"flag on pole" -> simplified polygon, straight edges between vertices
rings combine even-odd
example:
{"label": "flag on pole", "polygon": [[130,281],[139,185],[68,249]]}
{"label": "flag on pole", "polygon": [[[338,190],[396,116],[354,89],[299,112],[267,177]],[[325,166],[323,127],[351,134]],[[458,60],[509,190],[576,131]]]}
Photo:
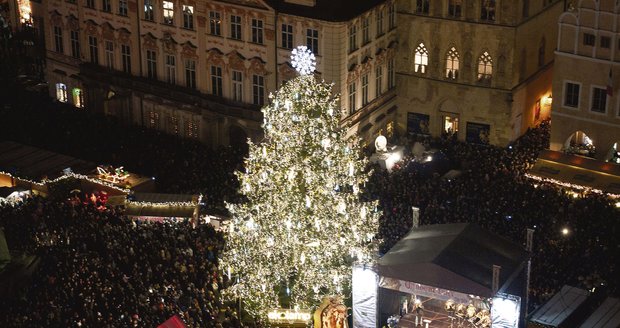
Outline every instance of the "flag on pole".
{"label": "flag on pole", "polygon": [[607,95],[610,97],[614,96],[613,95],[613,87],[612,72],[611,67],[609,71],[609,76],[607,86]]}

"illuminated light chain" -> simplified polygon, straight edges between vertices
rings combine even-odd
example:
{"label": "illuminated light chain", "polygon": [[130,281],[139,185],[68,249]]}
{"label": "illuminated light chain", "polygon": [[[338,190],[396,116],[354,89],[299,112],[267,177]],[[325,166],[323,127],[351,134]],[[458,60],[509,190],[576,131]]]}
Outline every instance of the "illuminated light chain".
{"label": "illuminated light chain", "polygon": [[39,182],[20,177],[4,171],[0,171],[0,174],[6,175],[11,178],[18,179],[25,182],[39,186],[44,186],[50,183],[56,183],[65,179],[69,178],[73,178],[86,180],[90,182],[106,186],[124,193],[129,193],[131,189],[122,188],[100,179],[88,177],[88,176],[71,172],[72,173],[66,173],[57,178],[53,179],[43,179]]}
{"label": "illuminated light chain", "polygon": [[128,205],[145,206],[164,207],[168,206],[189,207],[194,207],[199,203],[195,202],[166,202],[156,203],[152,202],[134,201],[127,201],[126,204]]}
{"label": "illuminated light chain", "polygon": [[307,47],[302,45],[292,50],[291,54],[291,63],[293,68],[301,75],[308,75],[314,72],[316,63],[315,56],[312,51],[307,48]]}
{"label": "illuminated light chain", "polygon": [[333,85],[319,81],[312,74],[295,77],[270,96],[271,104],[262,108],[266,136],[261,144],[249,142],[249,153],[245,160],[245,172],[237,172],[242,194],[247,198],[247,202],[225,205],[231,214],[225,249],[221,257],[220,267],[225,268],[235,284],[223,291],[225,298],[243,300],[245,310],[266,320],[270,310],[282,307],[277,290],[288,296],[292,308],[309,309],[318,305],[324,297],[339,295],[351,281],[352,263],[372,265],[379,240],[375,240],[380,212],[376,211],[377,201],[362,202],[359,197],[371,173],[365,171],[368,160],[362,156],[359,144],[348,138],[340,125],[341,113],[336,110],[339,99],[331,94]]}
{"label": "illuminated light chain", "polygon": [[590,192],[607,196],[615,199],[620,198],[620,194],[609,193],[598,189],[581,185],[569,183],[550,178],[545,178],[534,175],[528,173],[524,175],[530,179],[542,182],[545,182],[557,185],[562,187],[569,188],[582,191],[583,192]]}

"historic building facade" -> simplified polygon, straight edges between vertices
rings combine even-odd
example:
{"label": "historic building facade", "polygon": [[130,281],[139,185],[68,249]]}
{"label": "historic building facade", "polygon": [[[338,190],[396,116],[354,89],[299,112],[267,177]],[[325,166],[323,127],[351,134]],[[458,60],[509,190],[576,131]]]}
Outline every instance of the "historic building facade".
{"label": "historic building facade", "polygon": [[395,5],[389,1],[363,1],[352,10],[335,1],[311,0],[262,1],[258,0],[187,1],[179,0],[46,0],[49,13],[45,19],[47,48],[47,76],[51,93],[59,101],[118,117],[122,121],[158,129],[168,133],[199,140],[211,145],[244,145],[247,137],[260,138],[262,118],[260,108],[268,99],[268,94],[296,75],[290,64],[290,50],[299,45],[307,45],[317,56],[317,76],[334,84],[334,90],[353,102],[341,101],[346,117],[343,122],[353,132],[360,131],[368,134],[388,128],[388,103],[394,99],[394,88]]}
{"label": "historic building facade", "polygon": [[618,1],[606,0],[597,1],[591,0],[581,0],[572,10],[562,14],[559,20],[559,29],[553,81],[553,96],[557,95],[553,101],[552,120],[551,149],[593,157],[602,160],[620,163],[620,96],[618,89],[620,82],[620,29],[617,22],[620,17],[620,5]]}
{"label": "historic building facade", "polygon": [[397,124],[399,132],[426,135],[454,134],[458,139],[472,142],[505,145],[523,134],[527,129],[550,115],[553,54],[557,37],[557,19],[566,7],[565,1],[540,0],[447,0],[441,1],[419,0],[398,2],[399,45],[396,58],[397,76]]}

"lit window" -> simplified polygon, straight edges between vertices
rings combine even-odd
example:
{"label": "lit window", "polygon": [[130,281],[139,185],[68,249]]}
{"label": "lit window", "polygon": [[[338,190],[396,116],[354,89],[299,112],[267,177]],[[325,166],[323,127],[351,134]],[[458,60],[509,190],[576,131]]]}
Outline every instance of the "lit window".
{"label": "lit window", "polygon": [[318,30],[312,29],[307,29],[307,48],[312,51],[315,55],[318,55],[318,48],[319,50],[318,41]]}
{"label": "lit window", "polygon": [[260,44],[263,44],[263,21],[261,20],[256,19],[252,19],[252,42]]}
{"label": "lit window", "polygon": [[259,75],[253,75],[253,104],[262,106],[264,103],[264,77]]}
{"label": "lit window", "polygon": [[282,24],[282,48],[288,49],[292,49],[293,45],[293,26],[288,24]]}
{"label": "lit window", "polygon": [[144,0],[144,19],[149,21],[153,21],[154,19],[154,8],[152,2],[154,0]]}
{"label": "lit window", "polygon": [[243,76],[241,71],[234,71],[233,69],[232,74],[232,82],[233,96],[233,100],[241,102],[242,100],[243,102]]}
{"label": "lit window", "polygon": [[189,138],[198,139],[199,137],[199,124],[197,120],[187,120],[185,129],[186,137]]}
{"label": "lit window", "polygon": [[169,127],[170,133],[171,131],[173,135],[179,135],[179,120],[177,116],[175,115],[170,115],[169,118]]}
{"label": "lit window", "polygon": [[221,36],[221,16],[219,12],[210,11],[209,14],[209,34],[217,36]]}
{"label": "lit window", "polygon": [[446,60],[446,78],[455,80],[458,78],[459,66],[459,55],[455,47],[452,47],[448,52]]}
{"label": "lit window", "polygon": [[230,37],[233,39],[240,40],[243,38],[242,37],[241,16],[234,15],[230,15],[230,27],[231,31],[230,32]]}
{"label": "lit window", "polygon": [[490,83],[492,76],[493,70],[492,59],[488,52],[485,51],[478,59],[478,72],[477,77],[479,82]]}
{"label": "lit window", "polygon": [[164,23],[167,24],[172,25],[174,21],[173,22],[174,14],[174,6],[173,2],[169,1],[163,1],[163,7]]}
{"label": "lit window", "polygon": [[495,21],[495,13],[496,1],[494,0],[481,0],[481,20],[490,21]]}
{"label": "lit window", "polygon": [[394,123],[395,122],[391,121],[387,123],[386,128],[386,136],[389,138],[393,136],[394,132]]}
{"label": "lit window", "polygon": [[194,12],[193,6],[185,5],[183,5],[183,27],[187,29],[192,29],[194,28],[193,21],[193,10]]}
{"label": "lit window", "polygon": [[159,113],[155,111],[151,110],[150,112],[149,110],[149,126],[151,129],[155,129],[159,127]]}
{"label": "lit window", "polygon": [[56,86],[56,97],[58,101],[65,103],[68,101],[67,88],[65,84],[63,83],[57,83]]}
{"label": "lit window", "polygon": [[74,88],[72,92],[73,94],[73,102],[76,108],[84,108],[83,94],[82,90],[78,88]]}
{"label": "lit window", "polygon": [[166,60],[165,64],[166,68],[166,81],[171,84],[176,84],[176,57],[173,55],[166,55]]}
{"label": "lit window", "polygon": [[426,73],[428,64],[428,52],[423,43],[420,43],[416,49],[415,51],[414,66],[414,71],[422,74]]}
{"label": "lit window", "polygon": [[192,89],[196,89],[196,60],[186,59],[185,62],[185,75],[186,85],[187,87]]}

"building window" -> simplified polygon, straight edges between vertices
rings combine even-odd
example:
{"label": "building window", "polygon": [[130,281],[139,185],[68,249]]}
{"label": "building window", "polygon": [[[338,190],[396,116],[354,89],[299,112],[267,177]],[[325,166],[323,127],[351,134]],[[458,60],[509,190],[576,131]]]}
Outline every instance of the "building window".
{"label": "building window", "polygon": [[583,44],[589,46],[594,46],[595,44],[595,36],[592,34],[588,33],[584,33],[583,40]]}
{"label": "building window", "polygon": [[462,7],[462,0],[449,0],[448,3],[448,16],[452,18],[459,18],[461,17]]}
{"label": "building window", "polygon": [[383,70],[381,65],[377,65],[375,69],[375,75],[376,79],[375,84],[375,91],[376,97],[379,97],[383,92],[382,86],[383,82]]}
{"label": "building window", "polygon": [[494,0],[481,0],[481,20],[488,21],[495,21],[495,13],[496,1]]}
{"label": "building window", "polygon": [[128,5],[127,0],[119,0],[119,15],[126,16],[127,16],[128,10]]}
{"label": "building window", "polygon": [[379,36],[383,35],[384,31],[383,20],[384,22],[384,15],[383,10],[378,10],[376,14],[376,35]]}
{"label": "building window", "polygon": [[293,26],[288,24],[282,24],[282,48],[288,49],[292,49],[293,47]]}
{"label": "building window", "polygon": [[76,108],[84,108],[83,94],[82,90],[78,88],[74,88],[72,91],[73,97],[73,102]]}
{"label": "building window", "polygon": [[217,36],[221,36],[221,16],[219,12],[210,11],[209,14],[209,19],[210,17],[209,24],[209,34]]}
{"label": "building window", "polygon": [[241,28],[241,16],[233,15],[231,15],[230,18],[231,21],[230,26],[231,30],[230,33],[230,37],[233,39],[240,40],[242,39]]}
{"label": "building window", "polygon": [[107,12],[111,12],[111,0],[102,0],[102,11]]}
{"label": "building window", "polygon": [[95,0],[86,0],[86,7],[89,8],[94,9],[95,7]]}
{"label": "building window", "polygon": [[458,78],[459,66],[459,55],[455,47],[451,47],[451,48],[448,52],[446,60],[446,78],[450,79],[455,80]]}
{"label": "building window", "polygon": [[368,74],[364,74],[361,79],[362,85],[362,106],[364,106],[368,104],[369,100],[369,78]]}
{"label": "building window", "polygon": [[241,71],[237,71],[233,70],[232,73],[232,86],[233,100],[240,102],[244,101],[243,100],[243,76]]}
{"label": "building window", "polygon": [[387,65],[388,75],[388,89],[392,89],[395,85],[395,65],[394,60],[393,58],[389,60]]}
{"label": "building window", "polygon": [[252,31],[252,42],[259,44],[263,44],[263,21],[258,19],[252,19],[251,23]]}
{"label": "building window", "polygon": [[307,48],[312,51],[315,55],[318,55],[319,46],[318,45],[318,30],[312,29],[307,29],[307,34],[306,38],[307,44]]}
{"label": "building window", "polygon": [[174,6],[173,2],[169,1],[163,1],[163,13],[164,23],[169,25],[173,25],[174,21]]}
{"label": "building window", "polygon": [[253,75],[253,104],[262,106],[264,103],[264,77],[259,75]]}
{"label": "building window", "polygon": [[600,44],[602,48],[606,48],[609,49],[610,47],[611,40],[610,37],[605,36],[601,36],[600,40]]}
{"label": "building window", "polygon": [[186,137],[189,138],[198,139],[199,137],[199,126],[198,121],[194,120],[187,120],[186,127]]}
{"label": "building window", "polygon": [[171,84],[176,84],[176,57],[173,55],[166,55],[165,67],[166,69],[166,81]]}
{"label": "building window", "polygon": [[370,18],[368,17],[366,17],[362,19],[362,43],[365,44],[366,44],[370,42],[370,27],[369,29],[370,23]]}
{"label": "building window", "polygon": [[159,127],[159,113],[155,111],[151,110],[149,112],[149,126],[151,129],[155,129]]}
{"label": "building window", "polygon": [[91,63],[97,64],[99,63],[98,58],[98,42],[97,38],[93,36],[89,36],[89,49],[90,59]]}
{"label": "building window", "polygon": [[593,87],[592,90],[592,94],[591,111],[599,113],[606,113],[607,91],[607,90],[603,88]]}
{"label": "building window", "polygon": [[569,107],[578,108],[579,106],[580,90],[580,84],[579,84],[567,82],[565,84],[565,89],[564,93],[565,95],[564,102],[564,106]]}
{"label": "building window", "polygon": [[131,74],[131,55],[130,46],[128,45],[121,45],[121,52],[122,66],[123,72]]}
{"label": "building window", "polygon": [[541,67],[545,65],[545,52],[546,42],[544,38],[542,38],[540,44],[539,43],[538,56],[538,67]]}
{"label": "building window", "polygon": [[429,0],[416,0],[416,13],[421,14],[425,14],[425,15],[429,14]]}
{"label": "building window", "polygon": [[110,69],[114,69],[114,45],[112,41],[106,40],[105,41],[105,52],[106,66]]}
{"label": "building window", "polygon": [[396,24],[395,5],[394,3],[393,3],[388,6],[388,20],[389,28],[390,30],[394,28],[395,28]]}
{"label": "building window", "polygon": [[147,74],[148,78],[153,79],[157,79],[157,61],[156,52],[153,50],[148,50],[146,51],[147,61]]}
{"label": "building window", "polygon": [[72,57],[79,59],[80,57],[80,50],[79,35],[79,31],[73,30],[71,30],[70,33],[71,48],[72,52]]}
{"label": "building window", "polygon": [[179,134],[179,121],[178,116],[174,115],[170,115],[169,118],[169,129],[172,133],[173,135],[178,136]]}
{"label": "building window", "polygon": [[351,82],[348,87],[349,99],[349,110],[350,114],[353,114],[356,110],[356,82]]}
{"label": "building window", "polygon": [[193,19],[193,10],[194,12],[193,6],[185,5],[184,4],[182,8],[183,10],[183,27],[186,29],[192,29],[194,28]]}
{"label": "building window", "polygon": [[357,49],[357,38],[356,40],[357,26],[354,24],[350,26],[349,31],[349,52],[352,52]]}
{"label": "building window", "polygon": [[215,66],[211,66],[211,76],[212,94],[218,96],[222,96],[222,71],[221,67]]}
{"label": "building window", "polygon": [[196,60],[186,59],[185,62],[185,80],[187,88],[196,89]]}
{"label": "building window", "polygon": [[485,51],[478,59],[478,64],[477,77],[478,81],[489,84],[491,80],[493,70],[492,59],[488,52]]}
{"label": "building window", "polygon": [[67,88],[65,84],[63,83],[57,83],[56,86],[56,97],[59,102],[61,102],[66,103],[68,100],[67,92]]}
{"label": "building window", "polygon": [[422,74],[426,73],[428,64],[428,52],[423,43],[420,43],[416,49],[415,51],[414,64],[414,71]]}
{"label": "building window", "polygon": [[53,28],[54,32],[55,50],[55,51],[59,53],[63,53],[64,52],[63,41],[62,28],[58,26],[54,26]]}
{"label": "building window", "polygon": [[144,0],[144,19],[149,21],[153,21],[154,19],[154,8],[152,2],[152,0]]}

